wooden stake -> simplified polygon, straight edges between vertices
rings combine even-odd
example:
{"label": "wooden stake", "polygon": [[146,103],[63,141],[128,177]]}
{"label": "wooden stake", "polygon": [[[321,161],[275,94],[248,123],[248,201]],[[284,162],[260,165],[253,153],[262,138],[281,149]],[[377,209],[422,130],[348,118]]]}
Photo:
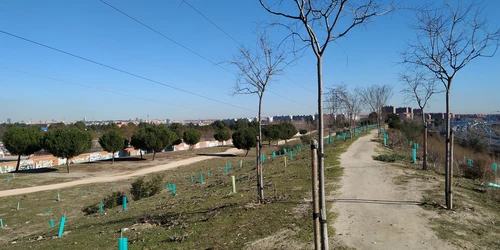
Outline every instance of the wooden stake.
{"label": "wooden stake", "polygon": [[313,208],[314,235],[314,241],[315,249],[320,249],[321,245],[320,228],[320,223],[319,219],[320,215],[319,200],[319,188],[317,158],[317,153],[316,142],[314,139],[311,143],[311,148],[312,170],[312,181],[313,179],[312,186]]}

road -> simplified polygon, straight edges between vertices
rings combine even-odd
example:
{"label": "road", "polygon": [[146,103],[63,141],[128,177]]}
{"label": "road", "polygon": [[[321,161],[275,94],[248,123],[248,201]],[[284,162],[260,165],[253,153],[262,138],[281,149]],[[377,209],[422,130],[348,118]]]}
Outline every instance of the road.
{"label": "road", "polygon": [[[114,182],[148,174],[163,171],[198,162],[218,157],[216,153],[214,156],[199,156],[181,160],[169,163],[146,168],[135,171],[122,174],[93,177],[62,183],[47,185],[24,188],[6,190],[0,191],[0,197],[10,196],[37,192],[50,190],[54,190],[81,185],[95,183]],[[236,154],[243,151],[235,148],[231,148],[223,152],[218,155],[231,154]]]}
{"label": "road", "polygon": [[340,161],[344,171],[340,189],[330,198],[335,200],[332,211],[339,214],[333,225],[336,230],[335,239],[339,239],[340,244],[358,249],[453,249],[451,246],[438,239],[433,230],[428,226],[428,219],[434,217],[434,212],[424,210],[419,206],[423,191],[428,184],[411,180],[403,186],[395,184],[394,178],[405,174],[401,168],[372,160],[372,156],[376,154],[374,150],[378,143],[370,141],[374,135],[369,135],[360,138],[350,146],[349,150],[341,155]]}

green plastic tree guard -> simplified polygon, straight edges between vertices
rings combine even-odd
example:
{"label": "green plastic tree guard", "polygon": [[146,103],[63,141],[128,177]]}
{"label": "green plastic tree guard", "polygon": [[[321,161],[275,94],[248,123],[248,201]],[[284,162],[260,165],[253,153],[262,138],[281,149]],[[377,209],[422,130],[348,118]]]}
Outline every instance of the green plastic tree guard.
{"label": "green plastic tree guard", "polygon": [[63,234],[64,230],[64,229],[66,218],[65,216],[62,216],[60,221],[58,233],[58,237],[61,238]]}
{"label": "green plastic tree guard", "polygon": [[127,207],[127,200],[126,196],[123,196],[122,199],[122,207],[123,211],[126,211]]}
{"label": "green plastic tree guard", "polygon": [[118,243],[118,250],[128,250],[128,242],[127,238],[119,238]]}
{"label": "green plastic tree guard", "polygon": [[416,163],[416,149],[412,149],[412,163]]}

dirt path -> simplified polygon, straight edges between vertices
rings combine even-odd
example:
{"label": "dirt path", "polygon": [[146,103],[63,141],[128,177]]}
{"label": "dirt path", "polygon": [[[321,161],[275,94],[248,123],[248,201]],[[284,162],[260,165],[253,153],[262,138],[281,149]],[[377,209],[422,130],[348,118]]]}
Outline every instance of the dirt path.
{"label": "dirt path", "polygon": [[214,154],[213,156],[199,156],[164,164],[151,167],[145,168],[132,172],[121,174],[101,176],[99,177],[92,177],[79,180],[62,183],[47,185],[24,188],[15,189],[0,191],[0,197],[3,197],[31,193],[42,191],[53,190],[86,184],[94,183],[113,182],[130,178],[138,176],[142,176],[148,174],[162,171],[198,162],[218,157],[217,154],[223,155],[232,154],[243,152],[235,148],[231,148],[226,151],[221,153]]}
{"label": "dirt path", "polygon": [[339,214],[334,223],[336,237],[340,244],[358,249],[454,249],[449,245],[438,239],[432,229],[427,226],[429,219],[435,216],[433,212],[422,209],[419,205],[423,190],[427,184],[415,181],[408,182],[404,187],[394,183],[394,178],[405,174],[402,169],[372,160],[377,143],[370,141],[376,132],[372,132],[372,135],[362,137],[352,144],[346,153],[341,155],[340,161],[344,171],[340,189],[329,199],[335,199],[332,211]]}

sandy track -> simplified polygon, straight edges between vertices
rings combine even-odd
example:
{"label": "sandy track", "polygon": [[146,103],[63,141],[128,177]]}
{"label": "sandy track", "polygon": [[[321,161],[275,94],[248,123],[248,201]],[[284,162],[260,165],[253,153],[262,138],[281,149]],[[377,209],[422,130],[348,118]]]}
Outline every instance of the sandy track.
{"label": "sandy track", "polygon": [[405,187],[394,184],[393,178],[404,174],[402,169],[372,160],[377,143],[369,141],[375,136],[369,135],[360,138],[349,147],[348,151],[341,155],[341,165],[344,169],[344,175],[342,179],[340,188],[330,199],[335,199],[332,211],[340,214],[334,223],[337,242],[349,247],[353,247],[357,249],[453,249],[451,246],[438,239],[433,231],[428,225],[428,220],[434,216],[434,212],[423,210],[418,204],[426,184],[413,181],[408,182]]}
{"label": "sandy track", "polygon": [[199,156],[181,160],[169,163],[146,168],[142,169],[132,172],[116,175],[111,175],[96,177],[92,177],[63,183],[23,188],[0,191],[0,197],[3,197],[31,193],[43,191],[60,189],[80,185],[94,183],[113,182],[122,180],[138,176],[142,176],[148,174],[162,171],[210,159],[219,157],[215,155],[220,155],[235,154],[243,151],[241,151],[235,148],[231,148],[226,151],[221,153],[214,154],[213,156]]}

